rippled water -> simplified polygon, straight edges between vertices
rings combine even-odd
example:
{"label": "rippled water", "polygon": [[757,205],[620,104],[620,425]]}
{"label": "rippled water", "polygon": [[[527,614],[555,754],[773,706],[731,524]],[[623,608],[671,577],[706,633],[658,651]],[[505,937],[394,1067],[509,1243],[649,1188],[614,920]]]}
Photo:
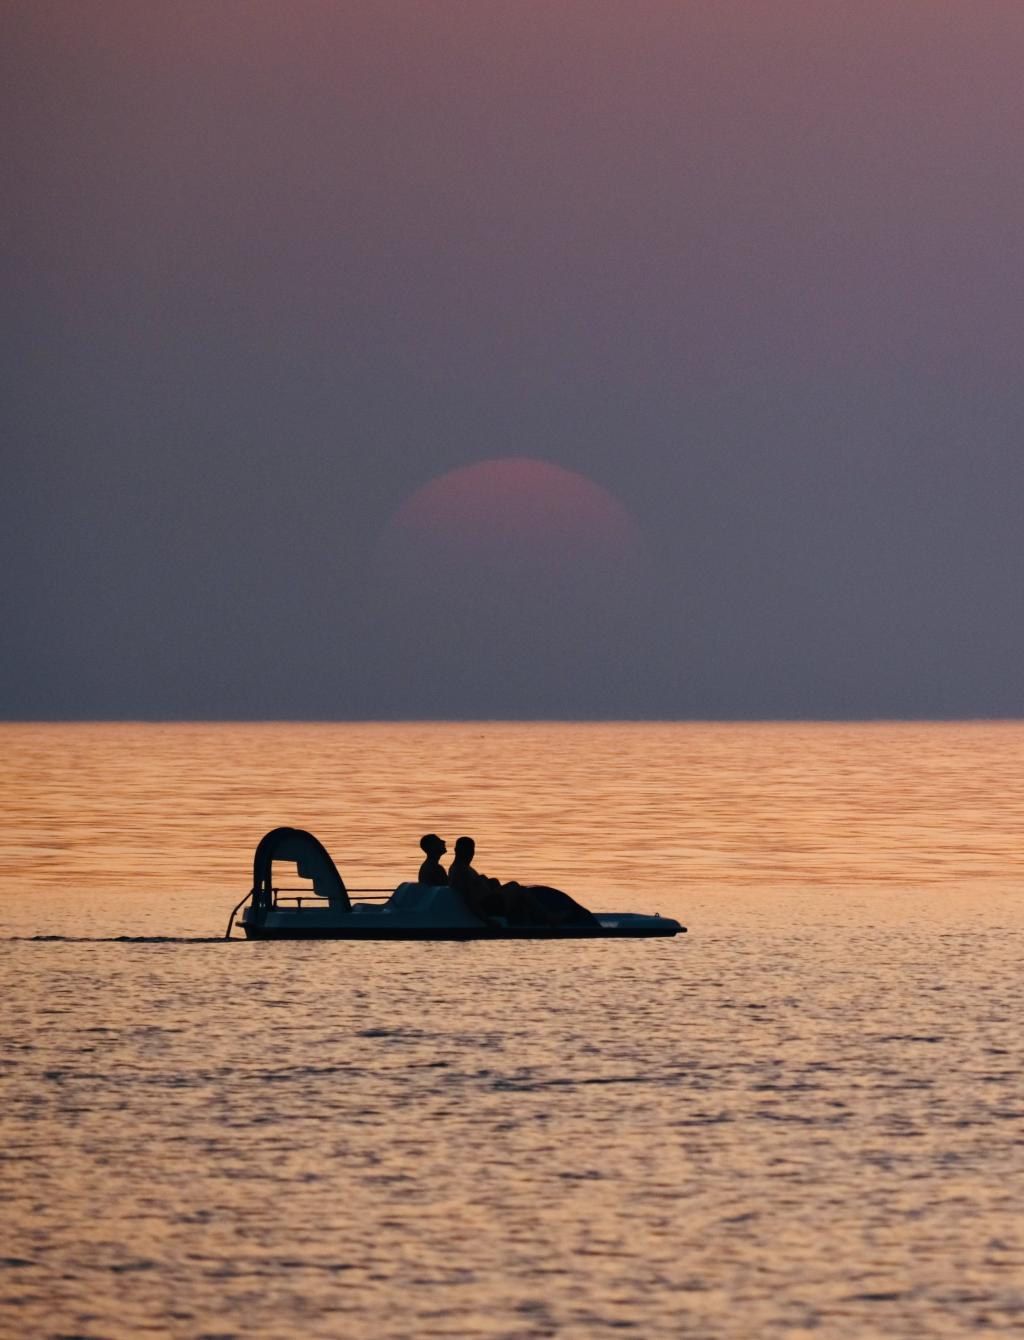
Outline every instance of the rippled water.
{"label": "rippled water", "polygon": [[[0,1062],[0,1333],[23,1336],[602,1337],[952,1336],[1024,1333],[1022,942],[1024,727],[1015,724],[794,726],[788,725],[0,726],[4,934],[0,947],[4,1005]],[[391,883],[415,869],[420,831],[476,835],[481,869],[560,885],[595,907],[679,915],[691,933],[672,941],[383,944],[218,942],[228,911],[247,886],[254,841],[278,821],[309,827],[325,840],[350,884]]]}

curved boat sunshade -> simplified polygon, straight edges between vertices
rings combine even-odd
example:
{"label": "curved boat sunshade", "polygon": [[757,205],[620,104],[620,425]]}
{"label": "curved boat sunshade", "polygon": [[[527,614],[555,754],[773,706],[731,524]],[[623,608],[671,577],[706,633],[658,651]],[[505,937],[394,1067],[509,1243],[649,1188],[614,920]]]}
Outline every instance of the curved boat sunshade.
{"label": "curved boat sunshade", "polygon": [[330,855],[317,838],[307,831],[288,827],[279,827],[266,834],[258,844],[254,858],[253,883],[253,906],[270,907],[272,900],[272,862],[278,859],[297,863],[299,877],[312,880],[315,894],[327,899],[331,908],[348,910],[351,905],[344,883]]}

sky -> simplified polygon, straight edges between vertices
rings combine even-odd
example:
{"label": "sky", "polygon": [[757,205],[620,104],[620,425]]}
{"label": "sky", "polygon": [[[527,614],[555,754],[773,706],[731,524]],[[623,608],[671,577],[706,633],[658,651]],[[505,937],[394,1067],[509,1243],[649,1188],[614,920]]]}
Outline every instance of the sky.
{"label": "sky", "polygon": [[[8,719],[497,717],[806,718],[1012,716],[1024,715],[1024,340],[1024,5],[1014,0],[339,0],[4,1],[0,64],[4,261],[0,715]],[[635,523],[636,550],[625,565],[594,511],[592,558],[564,565],[552,538],[579,529],[570,488],[561,515],[480,495],[466,562],[453,562],[444,530],[469,525],[442,481],[432,498],[442,540],[403,522],[418,491],[454,471],[511,458],[551,465],[606,493]],[[523,564],[535,533],[545,563],[543,572]]]}

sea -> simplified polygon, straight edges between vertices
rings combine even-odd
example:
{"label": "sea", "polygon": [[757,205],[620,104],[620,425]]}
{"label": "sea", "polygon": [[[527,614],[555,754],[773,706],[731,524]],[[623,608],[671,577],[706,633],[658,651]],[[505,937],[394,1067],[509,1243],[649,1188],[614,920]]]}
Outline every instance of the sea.
{"label": "sea", "polygon": [[[0,1033],[0,1334],[6,1337],[420,1340],[894,1338],[1024,1335],[1024,723],[528,723],[7,724],[0,727]],[[475,837],[478,869],[503,878],[556,885],[597,911],[655,912],[680,918],[688,934],[661,940],[433,943],[255,942],[222,939],[232,906],[248,891],[256,841],[278,823],[313,830],[352,887],[389,887],[416,874],[421,833]]]}

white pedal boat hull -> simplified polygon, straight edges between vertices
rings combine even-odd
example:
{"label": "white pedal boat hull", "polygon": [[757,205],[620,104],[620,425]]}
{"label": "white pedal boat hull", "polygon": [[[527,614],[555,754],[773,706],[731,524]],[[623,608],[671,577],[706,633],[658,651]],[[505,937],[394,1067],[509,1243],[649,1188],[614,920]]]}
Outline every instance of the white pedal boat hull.
{"label": "white pedal boat hull", "polygon": [[686,930],[673,918],[627,913],[595,913],[596,924],[505,924],[500,918],[497,925],[486,924],[471,913],[454,890],[402,883],[385,905],[354,902],[347,910],[316,901],[299,906],[246,907],[240,922],[248,939],[443,940],[546,939],[668,937]]}

